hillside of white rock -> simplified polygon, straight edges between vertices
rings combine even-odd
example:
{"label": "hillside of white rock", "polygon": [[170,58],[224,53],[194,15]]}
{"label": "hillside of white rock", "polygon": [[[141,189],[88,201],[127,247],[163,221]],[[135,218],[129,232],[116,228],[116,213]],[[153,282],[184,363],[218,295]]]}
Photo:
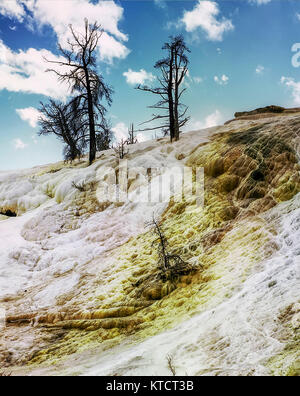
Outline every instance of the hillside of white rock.
{"label": "hillside of white rock", "polygon": [[[84,160],[70,164],[59,163],[21,171],[0,172],[0,313],[0,371],[22,375],[171,375],[167,360],[171,356],[177,375],[299,375],[300,279],[300,113],[269,118],[238,120],[224,126],[183,134],[179,142],[171,144],[168,139],[159,139],[130,146],[127,158],[129,169],[156,169],[150,180],[138,171],[129,178],[129,199],[125,202],[100,201],[99,191],[107,181],[105,176],[108,168],[118,169],[119,163],[113,150],[99,153],[97,161],[88,168]],[[172,167],[204,168],[205,180],[204,206],[199,206],[192,196],[178,201],[162,187]],[[168,240],[170,251],[181,256],[189,270],[175,278],[158,278],[158,259],[154,232],[145,224],[154,216],[160,223]],[[149,183],[156,198],[147,203]]]}

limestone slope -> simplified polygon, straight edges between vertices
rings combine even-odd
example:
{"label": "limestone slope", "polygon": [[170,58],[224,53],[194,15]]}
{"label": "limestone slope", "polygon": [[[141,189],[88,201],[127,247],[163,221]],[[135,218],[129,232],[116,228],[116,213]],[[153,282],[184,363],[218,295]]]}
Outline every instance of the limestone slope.
{"label": "limestone slope", "polygon": [[[0,305],[6,313],[6,325],[1,329],[0,364],[15,374],[86,375],[169,375],[167,357],[171,356],[178,375],[299,375],[300,265],[300,166],[299,161],[300,115],[294,114],[254,120],[238,120],[225,126],[184,134],[179,142],[171,144],[165,139],[131,146],[128,158],[128,168],[154,168],[158,171],[151,179],[152,193],[161,195],[163,202],[143,203],[133,200],[114,204],[99,200],[99,192],[107,167],[119,170],[119,164],[112,151],[103,152],[93,166],[87,168],[84,162],[72,165],[56,164],[30,170],[0,174]],[[204,168],[205,178],[204,206],[199,206],[195,197],[185,197],[180,201],[171,196],[163,189],[159,192],[159,180],[168,180],[170,167]],[[168,240],[170,252],[184,260],[187,269],[176,276],[158,276],[158,257],[153,232],[144,225],[154,215],[159,220]],[[129,180],[130,198],[147,196],[149,179],[141,174],[132,174]]]}

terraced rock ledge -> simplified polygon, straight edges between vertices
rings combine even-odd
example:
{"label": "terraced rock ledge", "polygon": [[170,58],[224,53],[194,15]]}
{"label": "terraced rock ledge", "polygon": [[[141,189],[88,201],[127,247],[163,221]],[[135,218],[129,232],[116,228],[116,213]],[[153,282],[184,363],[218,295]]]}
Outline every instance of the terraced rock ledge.
{"label": "terraced rock ledge", "polygon": [[[98,202],[99,177],[107,166],[117,169],[119,165],[113,151],[103,152],[90,168],[84,162],[69,164],[60,163],[24,171],[0,173],[0,213],[15,213],[17,217],[0,216],[0,307],[6,312],[6,322],[0,334],[0,367],[17,375],[170,375],[166,356],[172,357],[178,375],[299,375],[300,281],[300,167],[299,158],[300,128],[300,111],[291,112],[281,111],[270,117],[268,113],[242,114],[233,122],[219,127],[183,134],[180,141],[172,144],[166,138],[131,146],[128,158],[129,167],[141,167],[161,169],[151,181],[154,187],[170,166],[204,168],[205,178],[204,206],[199,206],[195,197],[185,197],[181,202],[172,197],[167,202],[153,203],[126,202],[122,203]],[[180,273],[177,277],[158,277],[158,257],[153,231],[144,225],[154,214],[164,231],[172,254],[179,255],[192,270]],[[131,193],[147,191],[149,181],[140,174],[129,179]],[[74,185],[86,186],[79,190]]]}

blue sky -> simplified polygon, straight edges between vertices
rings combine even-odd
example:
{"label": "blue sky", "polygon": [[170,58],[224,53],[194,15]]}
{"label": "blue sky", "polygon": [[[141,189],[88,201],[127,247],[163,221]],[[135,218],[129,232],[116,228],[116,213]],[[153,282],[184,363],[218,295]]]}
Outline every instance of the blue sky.
{"label": "blue sky", "polygon": [[[137,125],[151,117],[151,110],[146,108],[156,100],[151,95],[133,89],[137,83],[155,84],[155,71],[152,66],[163,54],[161,47],[170,35],[183,34],[191,51],[189,75],[185,82],[188,89],[184,101],[190,108],[191,121],[187,129],[196,129],[220,124],[233,116],[234,112],[272,104],[287,106],[300,105],[300,79],[297,52],[300,47],[293,52],[291,47],[300,42],[300,2],[296,0],[281,0],[157,1],[39,0],[0,0],[0,170],[23,168],[56,161],[62,159],[62,145],[53,137],[37,137],[37,109],[40,101],[46,102],[49,97],[65,100],[68,94],[67,87],[57,83],[55,76],[44,72],[47,67],[42,56],[53,59],[59,55],[56,49],[58,42],[64,47],[68,33],[67,28],[69,22],[80,29],[83,24],[83,18],[88,17],[90,22],[97,19],[105,30],[97,51],[99,70],[114,89],[113,104],[109,112],[117,139],[121,138],[132,121]],[[153,132],[146,134],[143,138],[152,138]]]}

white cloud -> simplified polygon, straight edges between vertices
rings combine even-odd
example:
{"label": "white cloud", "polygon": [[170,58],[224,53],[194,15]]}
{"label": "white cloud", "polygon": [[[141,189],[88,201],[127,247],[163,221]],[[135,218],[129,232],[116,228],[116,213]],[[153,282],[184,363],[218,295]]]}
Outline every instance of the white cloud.
{"label": "white cloud", "polygon": [[195,7],[192,11],[185,11],[183,17],[181,21],[185,26],[186,32],[193,32],[199,28],[203,30],[206,34],[208,40],[213,41],[222,41],[224,33],[228,32],[234,29],[234,27],[231,20],[224,17],[219,17],[220,11],[219,6],[216,2],[212,1],[204,0],[199,0]]}
{"label": "white cloud", "polygon": [[123,18],[123,8],[115,3],[114,1],[103,1],[99,0],[96,4],[88,0],[33,0],[29,8],[33,13],[34,18],[42,25],[48,25],[52,26],[57,35],[60,40],[64,41],[64,36],[68,31],[68,24],[72,24],[75,28],[82,29],[83,19],[87,18],[90,23],[98,22],[104,30],[122,40],[127,40],[127,36],[118,29],[118,22]]}
{"label": "white cloud", "polygon": [[299,21],[300,21],[300,13],[296,13],[296,16]]}
{"label": "white cloud", "polygon": [[87,18],[90,23],[98,22],[105,31],[99,42],[100,58],[111,63],[114,58],[125,58],[130,51],[119,41],[127,41],[128,37],[118,29],[118,24],[123,16],[123,8],[112,1],[99,1],[94,4],[88,0],[33,0],[30,9],[33,14],[33,16],[40,26],[46,25],[50,25],[56,33],[59,43],[66,48],[67,40],[70,36],[69,27],[71,23],[76,31],[82,31],[83,27],[83,17]]}
{"label": "white cloud", "polygon": [[249,0],[249,3],[259,5],[257,6],[262,5],[263,5],[268,3],[272,1],[270,0]]}
{"label": "white cloud", "polygon": [[0,14],[1,14],[8,17],[16,19],[20,22],[22,22],[24,17],[26,13],[23,6],[21,1],[17,0],[1,0],[0,7]]}
{"label": "white cloud", "polygon": [[113,131],[116,141],[118,142],[122,140],[126,140],[128,136],[128,127],[122,122],[118,122],[112,129],[112,133]]}
{"label": "white cloud", "polygon": [[208,115],[204,120],[198,121],[192,118],[185,128],[186,131],[197,130],[199,130],[209,128],[220,125],[223,123],[224,119],[222,115],[219,110],[215,110],[212,114]]}
{"label": "white cloud", "polygon": [[190,87],[190,83],[200,84],[205,80],[202,77],[198,76],[193,77],[190,72],[188,69],[186,75],[184,79],[184,83],[186,87]]}
{"label": "white cloud", "polygon": [[13,140],[13,145],[16,151],[17,150],[21,150],[25,149],[28,145],[29,144],[26,144],[19,138]]}
{"label": "white cloud", "polygon": [[[95,4],[88,0],[0,0],[0,13],[8,17],[17,19],[33,26],[32,20],[39,27],[47,25],[52,27],[57,36],[57,40],[62,46],[66,46],[70,32],[68,27],[71,23],[75,30],[82,31],[83,27],[83,18],[87,17],[90,23],[98,21],[105,30],[99,42],[99,58],[111,64],[114,58],[124,59],[130,52],[122,42],[129,38],[118,29],[118,24],[123,16],[123,9],[113,1],[99,1]],[[55,56],[51,52],[44,49],[38,50],[31,48],[25,51],[14,52],[0,40],[0,90],[6,89],[12,92],[22,92],[40,94],[64,100],[70,92],[68,85],[59,83],[54,73],[44,73],[50,67],[62,71],[61,67],[45,62],[43,57],[52,60],[60,60],[64,58]],[[32,15],[25,14],[24,3]]]}
{"label": "white cloud", "polygon": [[69,93],[68,85],[59,83],[54,73],[45,73],[45,69],[49,68],[49,64],[42,57],[53,60],[61,60],[62,58],[57,57],[50,52],[44,49],[38,50],[31,48],[26,51],[22,51],[14,52],[10,49],[0,40],[0,90],[5,89],[12,92],[22,92],[46,95],[54,98],[65,99]]}
{"label": "white cloud", "polygon": [[129,69],[128,71],[123,73],[123,76],[125,76],[126,80],[127,83],[131,85],[140,84],[145,84],[146,81],[150,82],[154,80],[155,78],[153,74],[151,73],[146,72],[144,69],[139,69],[141,70],[137,72],[132,70],[133,69]]}
{"label": "white cloud", "polygon": [[199,84],[203,82],[203,78],[201,77],[193,77],[193,81],[197,84]]}
{"label": "white cloud", "polygon": [[293,78],[283,76],[281,79],[281,83],[288,87],[292,92],[293,99],[295,104],[298,105],[300,105],[300,82],[296,82]]}
{"label": "white cloud", "polygon": [[[127,140],[128,136],[128,127],[123,122],[119,122],[112,128],[116,141],[119,142],[123,139],[123,140]],[[136,136],[138,142],[143,142],[147,140],[145,136],[141,133],[138,133]]]}
{"label": "white cloud", "polygon": [[[83,19],[87,18],[91,24],[97,21],[105,31],[99,42],[100,59],[111,64],[114,58],[124,59],[130,52],[121,41],[128,41],[127,35],[121,32],[118,27],[119,22],[123,17],[123,8],[112,0],[107,1],[103,0],[98,0],[97,4],[89,0],[0,0],[8,4],[7,6],[0,8],[0,13],[21,20],[26,20],[28,27],[32,29],[35,23],[39,28],[46,26],[50,26],[56,34],[58,42],[64,47],[66,47],[67,41],[70,36],[69,26],[71,23],[76,31],[83,31]],[[25,4],[32,15],[26,14],[22,4]],[[11,2],[15,6],[10,6]]]}
{"label": "white cloud", "polygon": [[227,85],[229,80],[229,77],[224,74],[221,77],[215,76],[214,79],[215,82],[220,85]]}
{"label": "white cloud", "polygon": [[28,122],[30,126],[34,128],[37,126],[39,117],[41,116],[41,114],[36,108],[30,107],[28,108],[20,109],[16,109],[17,114],[19,115],[22,120]]}
{"label": "white cloud", "polygon": [[99,51],[100,59],[109,63],[113,63],[112,62],[114,58],[125,59],[130,52],[130,50],[124,45],[119,41],[118,41],[113,37],[104,32],[99,42]]}
{"label": "white cloud", "polygon": [[263,74],[264,70],[265,72],[265,67],[261,65],[259,65],[257,66],[255,72],[256,70],[256,74]]}
{"label": "white cloud", "polygon": [[197,85],[203,83],[204,79],[203,78],[199,76],[193,77],[188,74],[184,80],[184,83],[185,87],[190,88],[192,83]]}

